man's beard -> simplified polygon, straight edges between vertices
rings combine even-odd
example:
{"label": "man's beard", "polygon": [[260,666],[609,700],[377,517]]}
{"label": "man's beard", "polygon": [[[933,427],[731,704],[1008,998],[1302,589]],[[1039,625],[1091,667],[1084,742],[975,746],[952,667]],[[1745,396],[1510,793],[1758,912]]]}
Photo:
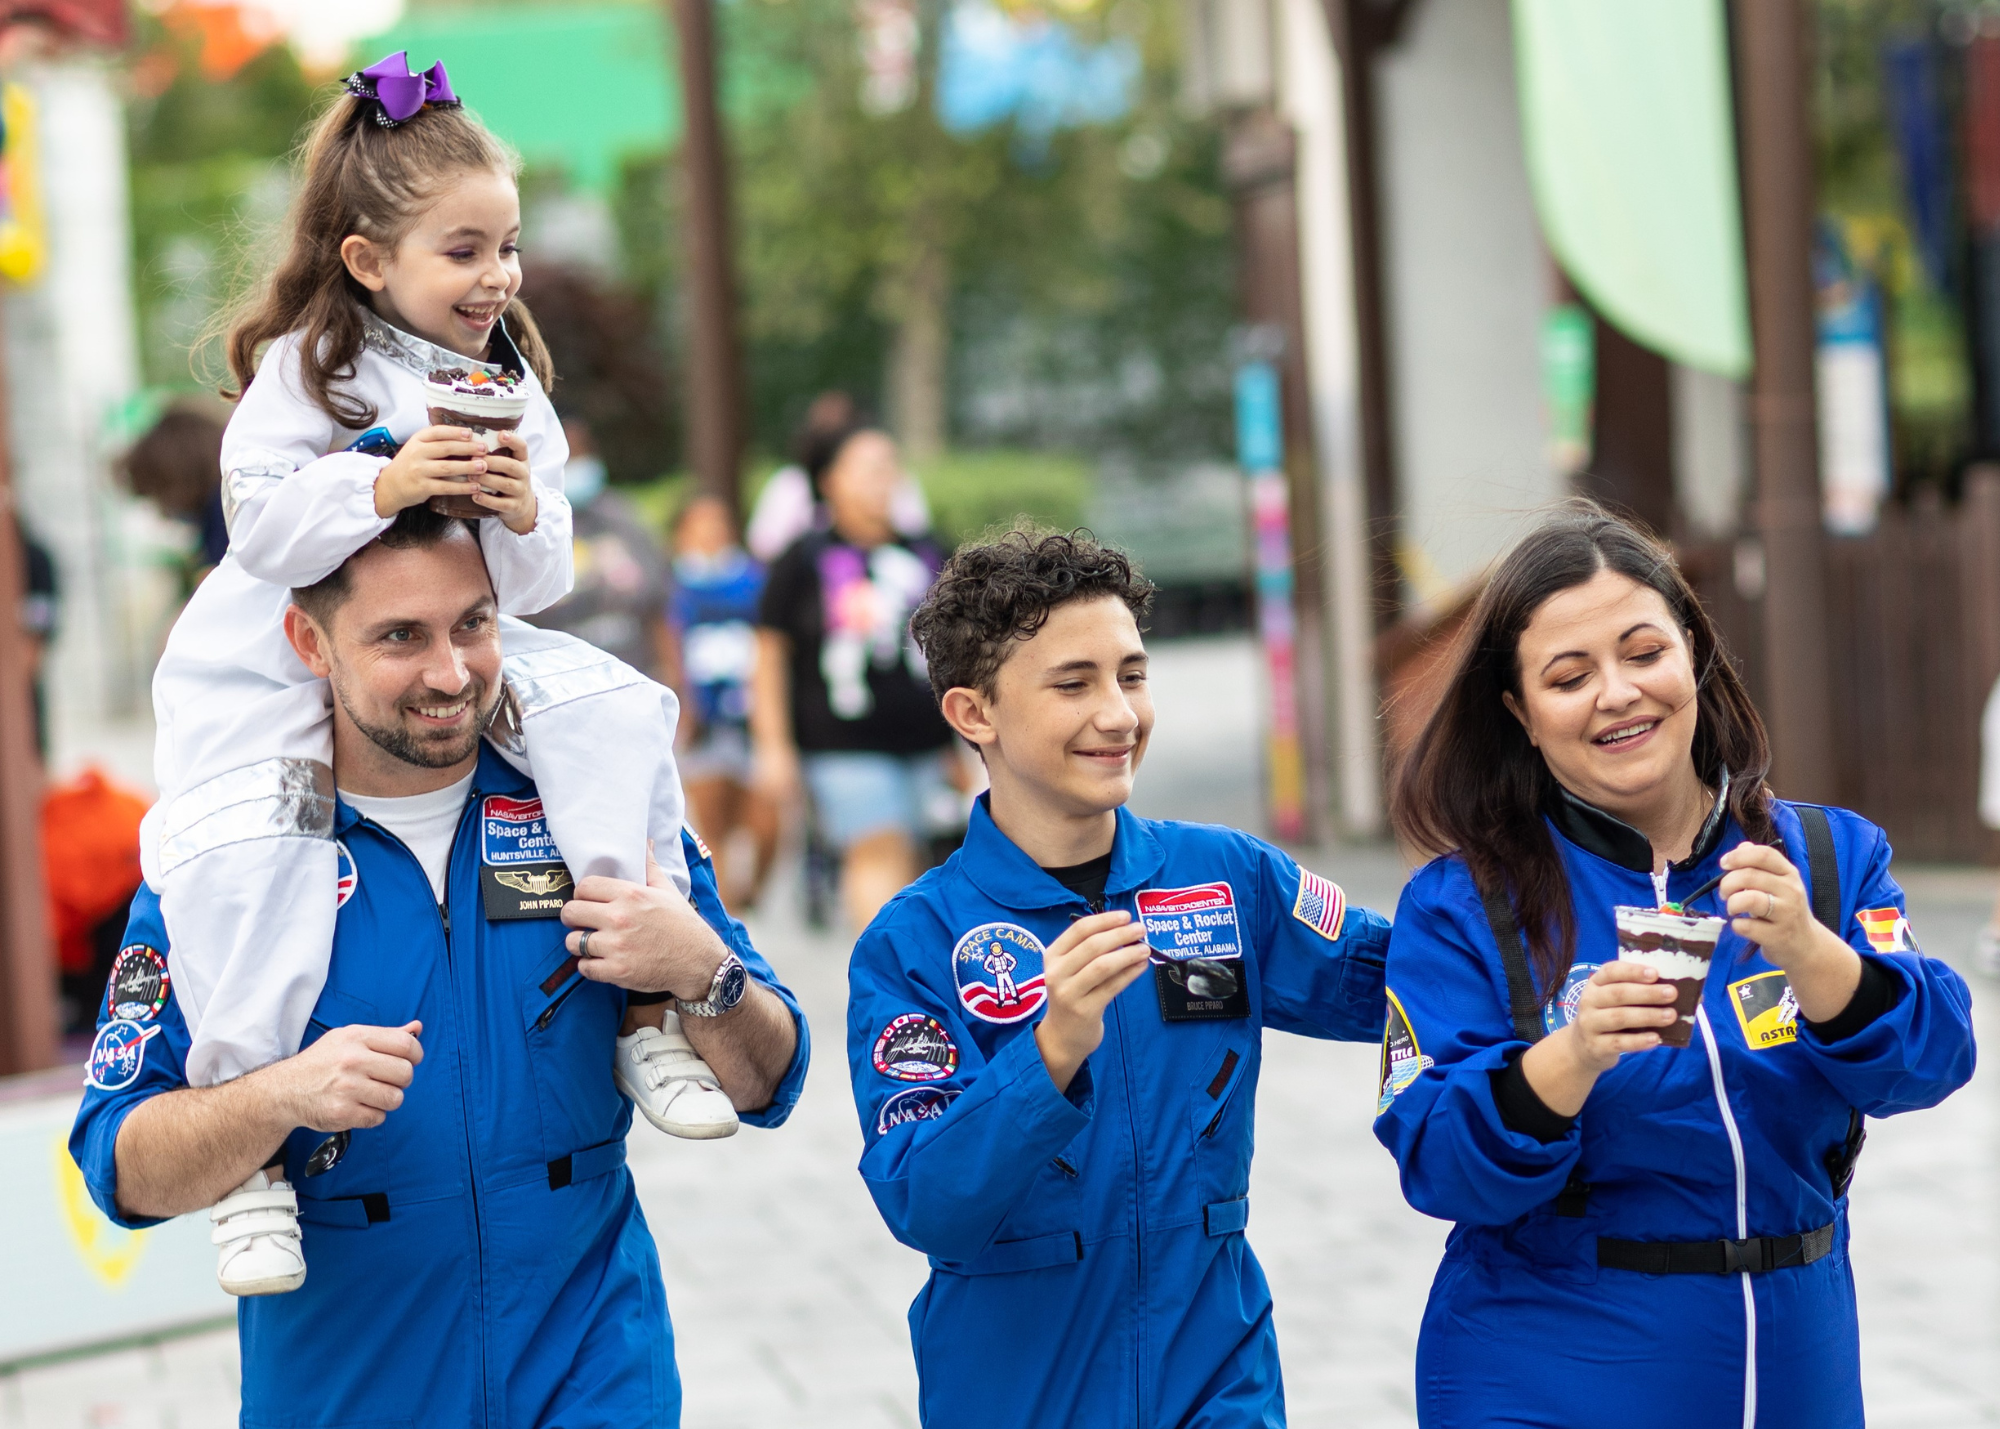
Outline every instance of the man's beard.
{"label": "man's beard", "polygon": [[457,695],[445,696],[426,689],[416,698],[403,697],[396,702],[399,710],[409,704],[447,705],[469,698],[478,716],[466,731],[417,732],[404,725],[384,726],[369,724],[352,705],[338,681],[329,682],[351,722],[376,746],[403,763],[426,769],[448,768],[471,758],[498,711],[503,687],[495,690],[489,700],[484,682],[475,679]]}

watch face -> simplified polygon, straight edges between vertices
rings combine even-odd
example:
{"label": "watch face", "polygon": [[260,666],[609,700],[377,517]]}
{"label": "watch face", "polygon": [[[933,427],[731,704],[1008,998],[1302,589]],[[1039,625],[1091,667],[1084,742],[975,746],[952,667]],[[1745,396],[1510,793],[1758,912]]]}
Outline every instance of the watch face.
{"label": "watch face", "polygon": [[747,989],[747,971],[740,962],[732,962],[722,980],[720,987],[711,1000],[723,1010],[731,1008],[741,1001]]}

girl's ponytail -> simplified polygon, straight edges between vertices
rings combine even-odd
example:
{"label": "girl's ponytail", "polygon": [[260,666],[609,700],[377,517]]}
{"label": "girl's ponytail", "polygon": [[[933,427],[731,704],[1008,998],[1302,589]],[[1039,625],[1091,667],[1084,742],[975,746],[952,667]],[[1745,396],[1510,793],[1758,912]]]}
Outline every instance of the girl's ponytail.
{"label": "girl's ponytail", "polygon": [[[369,295],[348,273],[339,247],[353,233],[385,246],[396,245],[444,184],[459,174],[490,169],[518,178],[521,165],[517,155],[464,108],[427,105],[391,127],[380,123],[378,99],[344,91],[320,114],[297,154],[298,189],[290,210],[285,251],[266,281],[246,299],[229,323],[224,348],[233,383],[222,386],[222,395],[235,401],[252,381],[265,344],[288,333],[300,333],[301,378],[307,395],[340,425],[354,430],[372,425],[378,412],[336,386],[352,377],[363,345],[362,309]],[[517,297],[503,315],[517,349],[545,390],[553,386],[554,374],[545,343],[526,306]]]}

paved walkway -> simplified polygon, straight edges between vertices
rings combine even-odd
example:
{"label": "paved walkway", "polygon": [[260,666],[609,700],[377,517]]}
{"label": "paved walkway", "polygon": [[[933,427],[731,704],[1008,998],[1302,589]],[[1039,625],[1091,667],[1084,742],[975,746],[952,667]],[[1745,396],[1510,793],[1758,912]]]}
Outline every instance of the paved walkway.
{"label": "paved walkway", "polygon": [[[690,1429],[903,1429],[916,1423],[904,1310],[925,1275],[922,1259],[888,1237],[853,1170],[861,1144],[844,1075],[844,946],[800,929],[789,888],[779,888],[753,932],[805,1003],[820,1042],[807,1093],[788,1127],[710,1144],[676,1142],[642,1128],[632,1135],[632,1166],[666,1266]],[[1370,1135],[1377,1051],[1274,1034],[1267,1038],[1250,1231],[1274,1288],[1293,1424],[1363,1429],[1414,1425],[1410,1370],[1417,1325],[1446,1227],[1411,1212],[1398,1194],[1394,1164]],[[1873,1124],[1854,1194],[1855,1250],[1870,1423],[1884,1429],[1947,1429],[2000,1423],[2000,1269],[1995,1222],[2000,1169],[2000,1074],[1986,1068],[1969,1088],[1932,1113]],[[1247,648],[1231,641],[1171,645],[1157,654],[1156,683],[1166,719],[1142,784],[1142,812],[1250,823],[1255,819],[1254,731],[1241,692],[1256,688]],[[235,1340],[224,1332],[0,1378],[0,1426],[222,1426],[234,1422]],[[1991,895],[1985,874],[1907,870],[1918,936],[1949,957],[1967,945]],[[1366,847],[1313,854],[1306,862],[1342,882],[1355,901],[1391,908],[1403,873],[1390,850]],[[1995,983],[1978,981],[1981,1030],[1990,1046],[2000,1034]]]}

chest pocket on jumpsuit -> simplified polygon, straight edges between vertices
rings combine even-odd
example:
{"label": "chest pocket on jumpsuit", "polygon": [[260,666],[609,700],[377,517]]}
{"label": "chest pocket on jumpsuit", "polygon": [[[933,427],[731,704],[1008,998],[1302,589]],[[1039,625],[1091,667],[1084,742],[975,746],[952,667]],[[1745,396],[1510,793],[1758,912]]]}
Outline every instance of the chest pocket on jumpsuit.
{"label": "chest pocket on jumpsuit", "polygon": [[1186,1128],[1193,1144],[1197,1193],[1205,1228],[1215,1236],[1244,1228],[1252,1150],[1252,1129],[1246,1122],[1254,1098],[1246,1084],[1254,1075],[1253,1047],[1243,1022],[1207,1024],[1224,1029],[1197,1062],[1198,1076],[1187,1088]]}
{"label": "chest pocket on jumpsuit", "polygon": [[518,939],[527,943],[525,964],[531,968],[520,994],[521,1015],[540,1118],[545,1159],[553,1161],[617,1137],[617,1113],[624,1103],[613,1084],[612,1047],[623,1012],[623,995],[615,988],[583,978],[576,969],[578,960],[562,943],[567,930],[554,918],[486,924],[488,943]]}

